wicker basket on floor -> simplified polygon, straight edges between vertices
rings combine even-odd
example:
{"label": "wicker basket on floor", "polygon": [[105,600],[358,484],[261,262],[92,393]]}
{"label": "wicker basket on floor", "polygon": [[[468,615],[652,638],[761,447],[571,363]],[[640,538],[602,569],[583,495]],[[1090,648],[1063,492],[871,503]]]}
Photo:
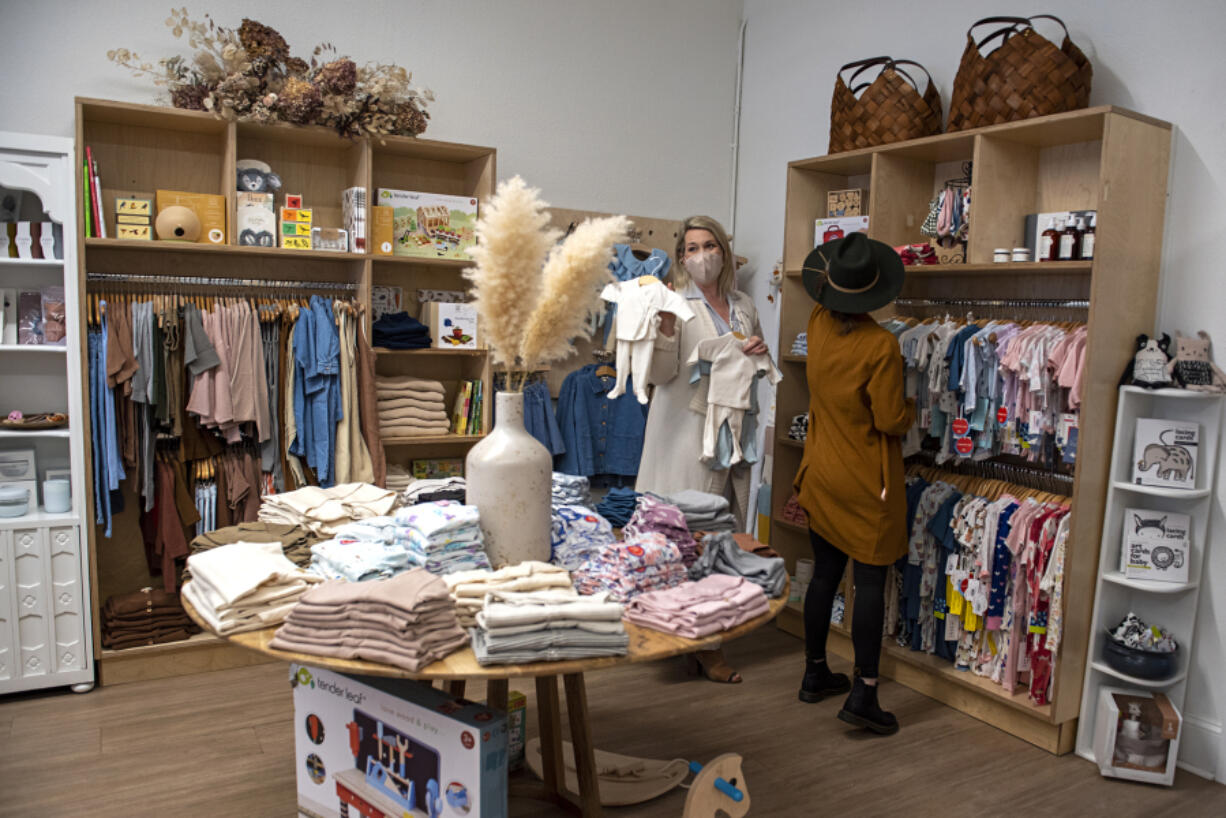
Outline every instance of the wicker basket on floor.
{"label": "wicker basket on floor", "polygon": [[[953,86],[947,131],[952,132],[1034,117],[1077,110],[1088,106],[1092,79],[1092,66],[1084,54],[1070,39],[1063,21],[1051,15],[1037,15],[1033,17],[989,17],[978,21],[968,30],[966,47]],[[1065,32],[1060,47],[1033,29],[1032,20],[1045,19],[1056,21]],[[991,23],[1007,24],[976,43],[973,33],[976,27]],[[1001,44],[985,56],[980,49],[1000,37]]]}
{"label": "wicker basket on floor", "polygon": [[[832,99],[829,150],[831,154],[941,133],[942,113],[940,98],[926,69],[918,63],[908,60],[895,60],[889,57],[877,57],[846,64],[839,70]],[[913,65],[923,71],[928,81],[922,95],[913,79],[901,65]],[[861,74],[873,67],[882,67],[874,81],[852,85]],[[844,72],[853,68],[857,69],[845,83],[843,76]]]}

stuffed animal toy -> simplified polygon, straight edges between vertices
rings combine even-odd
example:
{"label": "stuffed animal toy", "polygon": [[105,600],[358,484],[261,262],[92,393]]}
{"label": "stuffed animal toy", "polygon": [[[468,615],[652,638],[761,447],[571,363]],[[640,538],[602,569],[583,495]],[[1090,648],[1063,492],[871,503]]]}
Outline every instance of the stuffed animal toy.
{"label": "stuffed animal toy", "polygon": [[1160,339],[1150,338],[1144,334],[1138,335],[1135,357],[1129,363],[1120,381],[1120,386],[1133,385],[1149,388],[1160,388],[1172,386],[1172,380],[1167,368],[1170,360],[1169,348],[1171,341],[1170,336],[1164,333]]}
{"label": "stuffed animal toy", "polygon": [[1176,331],[1176,351],[1174,357],[1167,365],[1167,372],[1172,374],[1177,384],[1188,390],[1204,392],[1226,392],[1226,376],[1211,359],[1210,350],[1211,341],[1209,336],[1203,329],[1194,336],[1184,336]]}
{"label": "stuffed animal toy", "polygon": [[280,189],[282,185],[280,177],[271,171],[271,167],[265,162],[249,159],[236,162],[237,176],[237,190],[241,192],[274,192]]}

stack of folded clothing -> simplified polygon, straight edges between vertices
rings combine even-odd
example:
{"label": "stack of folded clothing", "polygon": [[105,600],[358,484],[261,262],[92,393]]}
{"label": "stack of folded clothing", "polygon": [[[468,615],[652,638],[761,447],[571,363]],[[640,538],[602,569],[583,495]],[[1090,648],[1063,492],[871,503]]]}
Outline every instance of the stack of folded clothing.
{"label": "stack of folded clothing", "polygon": [[414,567],[409,550],[408,530],[391,517],[376,517],[350,523],[340,527],[334,538],[315,544],[311,549],[312,554],[311,571],[327,579],[337,579],[355,582],[388,578]]}
{"label": "stack of folded clothing", "polygon": [[729,533],[717,533],[703,540],[703,552],[689,568],[689,579],[698,580],[713,574],[723,574],[742,577],[761,587],[768,597],[775,598],[781,596],[787,584],[787,574],[784,560],[778,557],[768,558],[744,550]]}
{"label": "stack of folded clothing", "polygon": [[400,508],[395,515],[395,522],[404,527],[409,555],[413,562],[436,574],[491,568],[485,552],[477,507],[446,500],[441,500]]}
{"label": "stack of folded clothing", "polygon": [[655,494],[647,493],[639,497],[634,515],[624,527],[624,536],[628,539],[649,533],[659,533],[678,548],[683,563],[687,566],[693,562],[697,555],[697,544],[686,521],[686,514],[677,506]]}
{"label": "stack of folded clothing", "polygon": [[781,510],[781,516],[784,521],[803,527],[808,528],[808,521],[807,514],[800,505],[796,494],[792,494]]}
{"label": "stack of folded clothing", "polygon": [[443,579],[450,591],[461,626],[468,628],[476,625],[476,615],[483,608],[486,595],[493,592],[533,592],[559,588],[573,590],[570,574],[560,566],[537,561],[525,561],[517,565],[505,567],[496,571],[484,570],[474,570],[447,574]]}
{"label": "stack of folded clothing", "polygon": [[761,587],[743,578],[720,574],[713,574],[696,582],[687,582],[677,587],[638,595],[626,608],[625,619],[636,625],[689,638],[698,638],[729,629],[768,612],[769,604]]}
{"label": "stack of folded clothing", "polygon": [[476,614],[477,626],[470,631],[474,655],[480,665],[515,664],[625,655],[628,651],[628,637],[622,624],[623,606],[609,600],[607,595],[580,596],[572,589],[554,589],[534,592],[492,592],[486,596],[482,610]]}
{"label": "stack of folded clothing", "polygon": [[409,470],[402,466],[397,464],[388,464],[386,474],[385,483],[385,487],[390,490],[397,492],[402,492],[412,483],[414,478]]}
{"label": "stack of folded clothing", "polygon": [[807,356],[807,332],[799,332],[792,345],[790,355]]}
{"label": "stack of folded clothing", "polygon": [[665,497],[657,496],[662,501],[677,507],[684,515],[689,531],[733,531],[736,526],[735,517],[731,511],[728,499],[720,495],[694,490],[684,490]]}
{"label": "stack of folded clothing", "polygon": [[552,505],[557,506],[565,505],[578,506],[591,506],[590,484],[587,477],[567,474],[558,472],[552,472]]}
{"label": "stack of folded clothing", "polygon": [[[311,564],[311,546],[322,539],[301,525],[255,522],[245,522],[237,525],[222,528],[196,536],[190,543],[191,553],[201,553],[225,545],[240,541],[253,542],[279,542],[287,559],[304,569]],[[191,579],[190,570],[185,566],[181,574],[182,583]]]}
{"label": "stack of folded clothing", "polygon": [[412,505],[443,500],[450,500],[462,503],[466,500],[466,480],[462,477],[449,477],[436,479],[417,479],[409,483],[402,492],[401,499],[403,505]]}
{"label": "stack of folded clothing", "polygon": [[639,494],[629,487],[614,487],[608,491],[595,510],[604,517],[616,528],[621,528],[628,522],[635,510]]}
{"label": "stack of folded clothing", "polygon": [[581,594],[592,595],[607,592],[614,601],[628,601],[643,592],[671,587],[686,581],[687,573],[679,549],[661,534],[653,532],[628,537],[625,541],[605,546],[582,567],[574,572],[574,584]]}
{"label": "stack of folded clothing", "polygon": [[458,624],[444,583],[426,570],[416,569],[385,580],[361,583],[327,582],[309,590],[268,644],[273,648],[316,655],[383,662],[415,672],[446,656],[467,642],[467,637]]}
{"label": "stack of folded clothing", "polygon": [[376,393],[380,432],[383,437],[403,437],[447,434],[451,428],[445,401],[445,390],[441,382],[407,376],[382,376],[376,378]]}
{"label": "stack of folded clothing", "polygon": [[411,349],[428,348],[431,344],[431,334],[429,328],[415,319],[406,312],[385,313],[371,325],[373,346],[389,349]]}
{"label": "stack of folded clothing", "polygon": [[555,505],[552,510],[551,561],[572,571],[581,568],[591,556],[601,548],[616,542],[611,523],[589,508],[577,505]]}
{"label": "stack of folded clothing", "polygon": [[238,542],[189,556],[188,561],[193,579],[183,587],[182,593],[214,631],[223,635],[262,628],[280,623],[309,587],[322,581],[321,577],[303,570],[285,558],[279,543]]}
{"label": "stack of folded clothing", "polygon": [[263,498],[259,511],[260,522],[302,526],[311,534],[321,539],[331,537],[341,525],[356,520],[389,514],[396,503],[396,493],[365,483],[347,483],[328,488],[310,486],[290,492],[267,495]]}
{"label": "stack of folded clothing", "polygon": [[788,437],[793,440],[802,441],[807,440],[808,424],[809,417],[807,413],[795,415],[791,421],[788,433]]}
{"label": "stack of folded clothing", "polygon": [[140,591],[110,596],[102,609],[102,640],[104,648],[113,650],[184,640],[201,629],[187,616],[180,602],[178,594],[168,593],[161,589],[146,588]]}

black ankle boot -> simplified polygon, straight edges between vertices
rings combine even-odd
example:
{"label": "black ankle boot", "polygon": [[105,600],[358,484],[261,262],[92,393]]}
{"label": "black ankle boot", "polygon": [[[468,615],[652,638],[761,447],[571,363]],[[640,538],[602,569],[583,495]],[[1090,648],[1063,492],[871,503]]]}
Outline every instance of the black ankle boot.
{"label": "black ankle boot", "polygon": [[838,718],[846,722],[872,731],[881,735],[892,735],[899,730],[898,721],[892,713],[882,710],[877,699],[877,686],[866,685],[861,677],[857,676],[850,694],[838,714]]}
{"label": "black ankle boot", "polygon": [[836,695],[844,693],[851,689],[851,682],[845,674],[831,672],[824,660],[816,661],[807,659],[805,672],[799,692],[798,697],[801,701],[808,703],[815,703],[821,701],[826,695]]}

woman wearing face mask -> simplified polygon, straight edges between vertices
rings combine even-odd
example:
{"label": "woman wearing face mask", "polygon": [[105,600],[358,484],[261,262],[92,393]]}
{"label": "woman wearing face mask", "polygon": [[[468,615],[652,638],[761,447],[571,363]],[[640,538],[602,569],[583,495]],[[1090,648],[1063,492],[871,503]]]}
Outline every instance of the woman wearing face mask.
{"label": "woman wearing face mask", "polygon": [[[679,325],[672,314],[662,314],[651,364],[650,381],[655,388],[646,425],[643,450],[635,489],[666,495],[689,489],[729,497],[739,530],[744,530],[748,512],[751,465],[742,462],[724,470],[713,470],[699,460],[702,449],[705,402],[699,383],[691,383],[686,363],[698,342],[736,331],[746,337],[742,349],[748,355],[768,352],[751,297],[735,289],[735,262],[725,230],[716,220],[705,216],[686,218],[677,242],[672,287],[687,300],[696,318]],[[717,682],[740,683],[742,677],[725,663],[720,650],[695,655],[707,677]]]}

